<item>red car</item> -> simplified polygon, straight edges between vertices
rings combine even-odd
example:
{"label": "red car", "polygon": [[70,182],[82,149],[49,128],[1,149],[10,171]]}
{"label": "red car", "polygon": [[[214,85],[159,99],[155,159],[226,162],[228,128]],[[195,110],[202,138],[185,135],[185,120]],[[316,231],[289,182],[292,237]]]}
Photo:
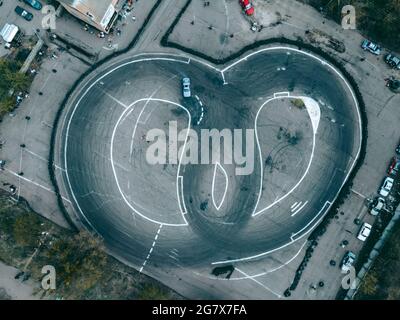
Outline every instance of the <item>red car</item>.
{"label": "red car", "polygon": [[254,8],[251,3],[250,0],[240,0],[240,3],[245,11],[246,15],[250,16],[254,14]]}
{"label": "red car", "polygon": [[400,159],[399,159],[396,157],[392,158],[392,159],[387,172],[388,172],[389,175],[394,175],[394,176],[398,174],[400,170]]}

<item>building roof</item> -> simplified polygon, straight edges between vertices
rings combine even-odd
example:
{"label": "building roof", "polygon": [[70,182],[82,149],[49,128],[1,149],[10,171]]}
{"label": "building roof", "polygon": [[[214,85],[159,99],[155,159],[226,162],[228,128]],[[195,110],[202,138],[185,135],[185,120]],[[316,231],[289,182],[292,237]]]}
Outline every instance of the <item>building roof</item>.
{"label": "building roof", "polygon": [[9,24],[7,22],[1,31],[0,34],[6,43],[7,42],[11,42],[14,38],[15,36],[18,32],[18,27],[12,24]]}
{"label": "building roof", "polygon": [[92,16],[92,20],[100,24],[106,25],[114,12],[114,4],[119,1],[113,0],[59,0],[60,3],[67,5],[90,17],[87,13],[90,13]]}

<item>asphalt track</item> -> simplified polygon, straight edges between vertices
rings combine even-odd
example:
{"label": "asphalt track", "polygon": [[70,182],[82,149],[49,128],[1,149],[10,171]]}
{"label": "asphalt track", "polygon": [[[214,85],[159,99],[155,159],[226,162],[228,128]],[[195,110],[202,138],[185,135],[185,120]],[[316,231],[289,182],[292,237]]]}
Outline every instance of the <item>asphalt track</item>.
{"label": "asphalt track", "polygon": [[[187,57],[158,54],[136,56],[122,60],[94,75],[89,82],[82,83],[67,106],[63,125],[58,129],[61,139],[56,152],[60,153],[65,170],[59,178],[73,201],[73,208],[85,225],[99,233],[114,254],[143,270],[149,262],[156,266],[179,264],[186,267],[222,264],[257,258],[288,245],[305,236],[320,220],[329,208],[349,174],[359,154],[361,138],[361,126],[357,102],[347,82],[334,68],[319,58],[294,49],[277,47],[251,54],[224,68],[219,69]],[[200,134],[200,129],[255,129],[254,170],[250,175],[235,176],[235,166],[223,163],[206,165],[184,164],[150,165],[145,156],[150,144],[145,137],[149,130],[157,128],[168,131],[168,123],[175,122],[179,130],[190,127]],[[291,97],[302,99],[319,112],[317,124],[312,121],[311,108],[298,109],[290,103]],[[193,98],[183,100],[181,92],[181,79],[186,76],[191,78]],[[288,132],[300,138],[294,143],[287,138]]]}

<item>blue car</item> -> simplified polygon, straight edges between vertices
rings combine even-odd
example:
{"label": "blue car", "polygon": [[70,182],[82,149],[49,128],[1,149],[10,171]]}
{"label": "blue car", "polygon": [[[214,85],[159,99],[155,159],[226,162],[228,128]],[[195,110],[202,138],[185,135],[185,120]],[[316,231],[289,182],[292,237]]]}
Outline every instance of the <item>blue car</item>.
{"label": "blue car", "polygon": [[27,4],[33,8],[37,10],[41,10],[42,9],[42,5],[41,2],[40,2],[36,0],[23,0],[23,2]]}
{"label": "blue car", "polygon": [[361,47],[365,50],[366,50],[376,55],[380,55],[381,51],[381,47],[378,45],[366,39],[362,42],[362,43]]}
{"label": "blue car", "polygon": [[33,15],[32,14],[21,7],[19,6],[18,5],[15,9],[15,12],[20,16],[25,19],[25,20],[30,21],[33,19]]}

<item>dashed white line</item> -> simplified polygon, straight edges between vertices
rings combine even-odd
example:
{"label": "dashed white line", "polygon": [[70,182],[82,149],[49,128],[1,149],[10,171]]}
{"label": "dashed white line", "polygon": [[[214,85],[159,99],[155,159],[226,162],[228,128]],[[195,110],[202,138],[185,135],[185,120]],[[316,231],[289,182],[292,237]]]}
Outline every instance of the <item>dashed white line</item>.
{"label": "dashed white line", "polygon": [[161,223],[157,232],[151,247],[148,254],[139,271],[141,274],[143,270],[147,263],[150,258],[155,246],[159,235],[163,225]]}

